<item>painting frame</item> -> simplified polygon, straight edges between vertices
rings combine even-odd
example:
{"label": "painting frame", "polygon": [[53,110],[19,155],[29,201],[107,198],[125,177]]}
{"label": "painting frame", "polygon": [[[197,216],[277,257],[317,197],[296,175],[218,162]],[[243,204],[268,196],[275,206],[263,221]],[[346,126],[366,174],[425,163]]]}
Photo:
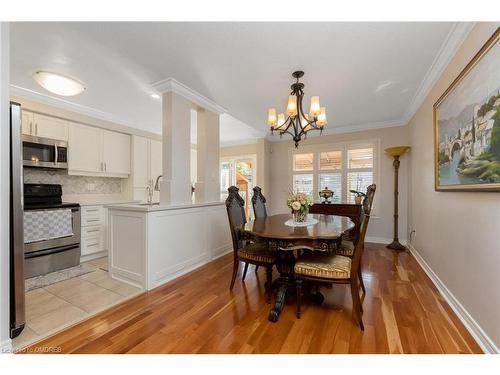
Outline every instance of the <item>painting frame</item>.
{"label": "painting frame", "polygon": [[440,185],[439,176],[439,132],[438,115],[439,107],[449,96],[454,90],[469,74],[500,39],[500,26],[481,48],[445,91],[433,105],[433,124],[434,146],[434,190],[440,192],[453,191],[472,192],[470,191],[483,192],[500,192],[500,182],[469,184],[460,184]]}

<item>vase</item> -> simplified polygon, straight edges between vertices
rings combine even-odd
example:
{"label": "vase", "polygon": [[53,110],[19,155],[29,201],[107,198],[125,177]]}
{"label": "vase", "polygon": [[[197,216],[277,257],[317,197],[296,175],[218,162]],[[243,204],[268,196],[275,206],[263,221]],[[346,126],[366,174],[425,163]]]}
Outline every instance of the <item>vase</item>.
{"label": "vase", "polygon": [[362,200],[362,197],[360,196],[356,196],[355,199],[355,204],[361,204]]}
{"label": "vase", "polygon": [[300,223],[305,222],[308,214],[308,210],[306,208],[305,210],[301,210],[293,211],[294,221]]}

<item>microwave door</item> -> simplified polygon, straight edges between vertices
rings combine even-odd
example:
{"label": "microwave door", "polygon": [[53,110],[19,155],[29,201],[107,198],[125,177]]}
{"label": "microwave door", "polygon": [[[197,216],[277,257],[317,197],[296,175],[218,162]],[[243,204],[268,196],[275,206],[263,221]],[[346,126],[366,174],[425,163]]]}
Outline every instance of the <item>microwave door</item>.
{"label": "microwave door", "polygon": [[24,135],[23,138],[23,165],[29,167],[37,167],[61,169],[67,169],[67,146],[65,142],[37,137],[29,136]]}

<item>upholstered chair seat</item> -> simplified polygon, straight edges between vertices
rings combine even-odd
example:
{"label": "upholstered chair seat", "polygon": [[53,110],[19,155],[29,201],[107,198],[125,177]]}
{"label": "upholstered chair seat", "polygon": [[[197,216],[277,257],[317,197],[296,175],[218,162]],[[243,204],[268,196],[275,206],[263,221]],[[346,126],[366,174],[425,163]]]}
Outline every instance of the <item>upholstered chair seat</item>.
{"label": "upholstered chair seat", "polygon": [[343,239],[339,247],[335,252],[336,254],[345,256],[349,257],[353,257],[354,251],[355,246],[353,242],[348,240]]}
{"label": "upholstered chair seat", "polygon": [[269,249],[266,243],[257,242],[248,244],[242,248],[238,249],[238,257],[243,261],[247,261],[263,263],[274,264],[276,260],[276,252]]}
{"label": "upholstered chair seat", "polygon": [[329,256],[325,255],[308,254],[310,255],[303,256],[295,265],[294,271],[296,275],[301,275],[325,279],[350,279],[351,265],[352,259],[346,256],[338,255]]}

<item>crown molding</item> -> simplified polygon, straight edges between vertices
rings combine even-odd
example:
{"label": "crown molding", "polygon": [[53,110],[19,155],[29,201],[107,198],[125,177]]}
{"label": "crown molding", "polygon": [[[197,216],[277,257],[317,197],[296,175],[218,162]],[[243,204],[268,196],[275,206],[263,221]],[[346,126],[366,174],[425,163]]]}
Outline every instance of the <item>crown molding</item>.
{"label": "crown molding", "polygon": [[[407,125],[407,123],[403,118],[398,120],[393,120],[378,122],[347,125],[336,127],[330,127],[325,131],[323,131],[322,135],[343,134],[371,130],[396,127],[401,127]],[[285,140],[279,137],[279,133],[277,133],[273,136],[269,134],[266,137],[266,139],[273,142]],[[308,138],[320,136],[320,132],[316,131],[308,133]]]}
{"label": "crown molding", "polygon": [[137,128],[134,125],[122,119],[107,112],[101,111],[97,109],[72,102],[56,97],[25,88],[12,84],[10,86],[10,96],[18,96],[30,100],[36,101],[45,104],[54,106],[63,109],[96,118],[102,120],[122,125],[133,128]]}
{"label": "crown molding", "polygon": [[447,35],[431,65],[427,71],[414,96],[405,114],[404,119],[405,122],[409,122],[423,102],[441,75],[444,70],[458,50],[474,26],[476,22],[455,22]]}
{"label": "crown molding", "polygon": [[205,109],[220,114],[226,113],[227,110],[210,99],[206,97],[194,90],[180,82],[171,77],[152,84],[152,87],[159,93],[165,93],[172,92],[185,98]]}

